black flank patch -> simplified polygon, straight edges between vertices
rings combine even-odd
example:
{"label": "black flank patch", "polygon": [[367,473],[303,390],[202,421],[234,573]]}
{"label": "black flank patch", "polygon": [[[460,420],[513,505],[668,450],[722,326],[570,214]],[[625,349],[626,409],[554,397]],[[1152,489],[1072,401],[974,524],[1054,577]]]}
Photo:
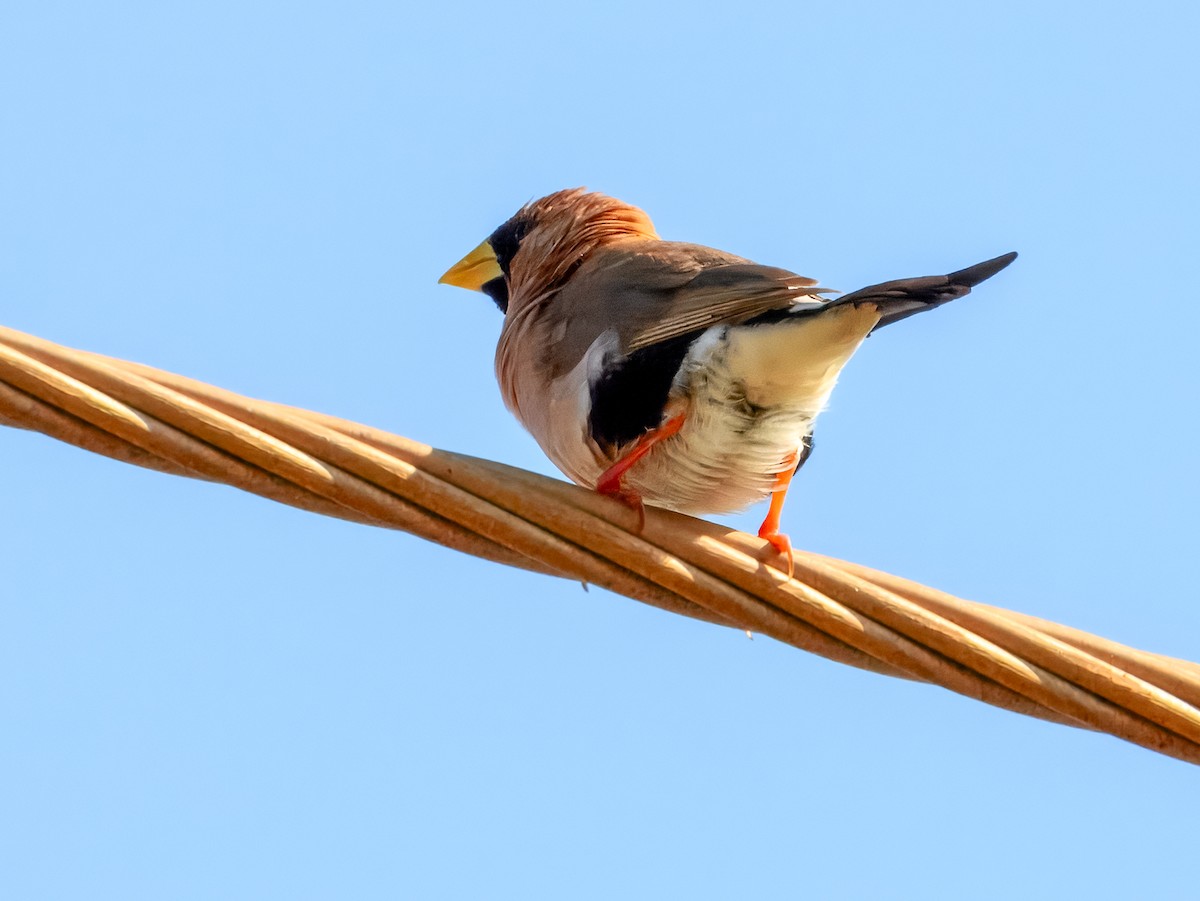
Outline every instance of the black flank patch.
{"label": "black flank patch", "polygon": [[649,431],[661,425],[663,414],[674,378],[693,343],[703,333],[702,329],[640,349],[625,357],[614,360],[591,387],[590,435],[602,446],[619,446],[636,440]]}
{"label": "black flank patch", "polygon": [[798,318],[822,312],[826,307],[805,307],[798,310],[789,308],[769,310],[751,318],[742,324],[749,326],[768,325],[788,319]]}
{"label": "black flank patch", "polygon": [[811,432],[803,438],[798,458],[794,472],[798,472],[810,457],[815,445],[812,433]]}

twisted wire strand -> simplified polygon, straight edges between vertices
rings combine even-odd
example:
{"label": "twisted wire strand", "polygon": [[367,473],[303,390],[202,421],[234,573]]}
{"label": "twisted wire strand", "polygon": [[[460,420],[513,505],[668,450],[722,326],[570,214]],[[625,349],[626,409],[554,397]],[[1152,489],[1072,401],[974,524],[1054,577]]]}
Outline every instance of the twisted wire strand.
{"label": "twisted wire strand", "polygon": [[883,674],[930,682],[987,703],[1054,722],[1102,731],[1193,764],[1200,762],[1200,665],[1138,650],[1055,623],[970,601],[852,563],[797,551],[793,579],[778,569],[775,550],[758,538],[685,516],[649,508],[640,532],[636,514],[619,503],[569,484],[485,460],[435,449],[358,423],[243,396],[151,367],[72,349],[0,327],[0,423],[38,431],[97,453],[159,471],[221,482],[306,510],[374,526],[400,529],[488,560],[598,585],[678,614],[757,632],[836,661]]}

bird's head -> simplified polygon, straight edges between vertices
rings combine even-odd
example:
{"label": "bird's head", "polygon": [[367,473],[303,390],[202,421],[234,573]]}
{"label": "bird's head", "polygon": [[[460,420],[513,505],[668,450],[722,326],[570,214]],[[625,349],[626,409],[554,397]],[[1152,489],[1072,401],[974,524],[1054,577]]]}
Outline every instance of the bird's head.
{"label": "bird's head", "polygon": [[602,194],[588,192],[584,189],[567,189],[527,204],[441,277],[438,282],[483,292],[488,295],[504,313],[519,308],[536,299],[547,297],[560,288],[586,258],[599,247],[622,240],[658,238],[649,217],[639,209]]}

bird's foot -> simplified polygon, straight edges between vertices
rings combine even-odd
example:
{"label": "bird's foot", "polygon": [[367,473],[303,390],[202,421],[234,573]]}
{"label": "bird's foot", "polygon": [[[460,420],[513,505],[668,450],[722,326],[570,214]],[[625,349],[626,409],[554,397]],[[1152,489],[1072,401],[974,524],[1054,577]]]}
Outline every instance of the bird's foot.
{"label": "bird's foot", "polygon": [[792,579],[794,572],[794,558],[790,538],[779,530],[783,506],[792,479],[799,465],[811,448],[811,442],[807,442],[802,449],[799,448],[785,458],[783,468],[776,476],[770,499],[768,512],[758,531],[758,536],[771,544],[777,552],[786,557],[788,578]]}
{"label": "bird's foot", "polygon": [[792,545],[789,536],[770,527],[768,523],[764,522],[758,533],[759,537],[765,540],[774,547],[777,552],[786,558],[787,566],[787,575],[790,580],[794,574],[794,561]]}
{"label": "bird's foot", "polygon": [[598,493],[617,498],[638,513],[638,532],[643,531],[645,524],[645,511],[642,498],[637,492],[624,486],[623,478],[635,463],[644,457],[658,444],[676,434],[684,424],[684,414],[679,414],[670,418],[659,427],[644,434],[624,456],[603,472],[597,481],[595,489]]}
{"label": "bird's foot", "polygon": [[645,506],[641,496],[635,491],[625,488],[621,483],[621,472],[611,477],[607,471],[598,482],[595,489],[597,493],[614,498],[637,513],[638,519],[636,531],[639,535],[644,531],[645,523]]}

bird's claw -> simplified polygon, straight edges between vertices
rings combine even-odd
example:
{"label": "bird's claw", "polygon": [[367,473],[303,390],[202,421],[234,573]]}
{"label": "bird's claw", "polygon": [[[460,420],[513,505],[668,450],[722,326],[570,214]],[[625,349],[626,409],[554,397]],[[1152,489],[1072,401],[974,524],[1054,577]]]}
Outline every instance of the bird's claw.
{"label": "bird's claw", "polygon": [[786,558],[787,566],[787,575],[789,579],[793,578],[794,572],[794,559],[792,545],[788,535],[777,531],[769,530],[764,528],[759,530],[759,537],[765,540],[774,547],[777,552]]}
{"label": "bird's claw", "polygon": [[639,535],[644,531],[646,518],[645,507],[642,497],[636,492],[621,486],[620,476],[610,481],[602,478],[596,487],[597,493],[614,498],[637,513],[638,518],[636,530]]}

